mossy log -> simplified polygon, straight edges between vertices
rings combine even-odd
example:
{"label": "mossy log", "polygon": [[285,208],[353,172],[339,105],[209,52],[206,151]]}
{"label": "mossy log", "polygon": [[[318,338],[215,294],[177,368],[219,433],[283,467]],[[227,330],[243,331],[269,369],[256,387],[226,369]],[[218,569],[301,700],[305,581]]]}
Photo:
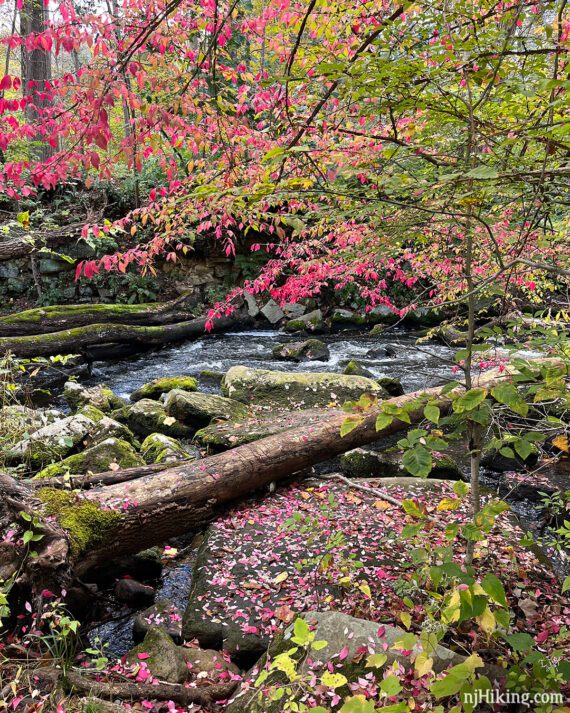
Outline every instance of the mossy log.
{"label": "mossy log", "polygon": [[[98,323],[46,334],[14,337],[0,337],[0,355],[9,352],[20,358],[27,358],[60,354],[84,354],[89,357],[89,347],[98,347],[104,344],[111,345],[124,344],[132,346],[137,345],[142,350],[150,347],[203,336],[206,332],[206,318],[198,318],[192,320],[158,326],[144,326],[110,323]],[[241,312],[234,315],[220,318],[214,321],[213,332],[245,326],[248,319]]]}
{"label": "mossy log", "polygon": [[151,326],[168,324],[190,320],[193,316],[188,294],[177,299],[162,303],[151,303],[135,305],[121,304],[103,304],[59,305],[30,309],[0,318],[0,337],[13,337],[52,333],[97,324],[120,324],[137,326]]}
{"label": "mossy log", "polygon": [[[23,578],[34,584],[67,585],[70,579],[96,565],[120,555],[136,552],[200,527],[219,515],[222,508],[254,491],[349,450],[408,428],[409,424],[396,420],[380,431],[376,430],[377,409],[373,408],[363,416],[362,422],[343,438],[339,431],[347,415],[336,410],[328,419],[288,430],[196,462],[188,462],[156,472],[136,478],[78,492],[71,492],[52,487],[33,487],[0,473],[0,531],[5,523],[18,522],[28,530],[28,520],[22,522],[21,511],[36,513],[42,523],[46,522],[45,537],[36,543],[38,554],[28,566],[17,560],[17,545],[8,546],[8,552],[0,551],[0,565],[8,566],[11,554],[14,572],[20,571]],[[442,395],[442,388],[432,388],[389,399],[389,403],[401,407],[409,404],[411,424],[422,421],[425,399],[437,401],[443,414],[450,410],[451,394]],[[477,385],[489,388],[511,377],[509,372],[495,370],[479,377]]]}

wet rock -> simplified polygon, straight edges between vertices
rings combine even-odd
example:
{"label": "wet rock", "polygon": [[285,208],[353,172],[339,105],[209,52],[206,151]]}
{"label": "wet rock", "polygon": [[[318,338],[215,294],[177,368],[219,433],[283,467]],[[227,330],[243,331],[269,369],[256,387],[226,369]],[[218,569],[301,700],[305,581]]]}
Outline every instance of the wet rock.
{"label": "wet rock", "polygon": [[402,385],[400,379],[393,377],[381,377],[376,380],[385,390],[390,396],[394,397],[402,395],[405,393]]}
{"label": "wet rock", "polygon": [[538,453],[532,453],[524,460],[517,454],[513,453],[514,457],[505,454],[493,449],[483,453],[481,460],[481,466],[489,470],[499,473],[534,467],[538,460]]}
{"label": "wet rock", "polygon": [[231,367],[222,381],[222,390],[225,395],[246,403],[278,407],[286,409],[300,406],[304,408],[326,407],[333,403],[341,404],[348,400],[357,400],[364,392],[381,396],[385,393],[377,383],[364,377],[321,372],[282,372],[250,368],[243,366]]}
{"label": "wet rock", "polygon": [[346,309],[336,308],[331,315],[331,321],[333,326],[339,328],[357,328],[363,326],[366,322],[366,317],[362,314]]}
{"label": "wet rock", "polygon": [[284,313],[289,320],[298,318],[305,314],[307,309],[306,305],[299,303],[285,303],[282,307]]}
{"label": "wet rock", "polygon": [[301,411],[273,411],[269,414],[261,413],[256,417],[213,424],[197,431],[195,435],[195,440],[213,450],[224,450],[248,443],[294,428],[305,426],[309,427],[323,420],[330,418],[333,412],[329,409],[308,409]]}
{"label": "wet rock", "polygon": [[138,613],[133,622],[133,637],[136,643],[142,641],[151,627],[158,627],[162,629],[178,644],[182,643],[182,614],[178,608],[168,600],[162,600],[157,602],[150,607],[143,611]]}
{"label": "wet rock", "polygon": [[115,465],[122,469],[144,465],[145,461],[126,441],[111,437],[80,453],[70,456],[58,463],[51,464],[38,473],[37,478],[55,477],[68,473],[72,475],[91,473],[95,474],[111,470],[112,466]]}
{"label": "wet rock", "polygon": [[302,342],[293,342],[276,345],[273,349],[273,357],[277,359],[296,362],[311,361],[328,361],[330,357],[329,349],[325,343],[316,339],[309,339]]}
{"label": "wet rock", "polygon": [[319,308],[294,319],[287,321],[284,326],[285,331],[292,333],[305,331],[318,333],[326,331],[322,312]]}
{"label": "wet rock", "polygon": [[[372,308],[367,314],[367,321],[372,324],[377,325],[390,325],[396,323],[401,318],[391,309],[385,305],[379,305]],[[373,329],[370,333],[372,334]]]}
{"label": "wet rock", "polygon": [[210,382],[220,384],[226,372],[222,372],[213,370],[206,369],[201,371],[199,376],[201,381]]}
{"label": "wet rock", "polygon": [[360,376],[364,376],[371,379],[375,379],[374,375],[367,369],[361,365],[358,361],[354,360],[350,360],[346,365],[343,371],[343,373],[347,375]]}
{"label": "wet rock", "polygon": [[442,322],[445,316],[442,310],[436,308],[420,307],[408,312],[405,317],[405,321],[409,324],[416,326],[426,327],[438,325]]}
{"label": "wet rock", "polygon": [[153,433],[148,436],[141,445],[141,453],[146,463],[172,463],[187,460],[195,460],[201,456],[197,448],[186,448],[177,440],[160,433]]}
{"label": "wet rock", "polygon": [[102,586],[112,583],[119,577],[125,577],[145,582],[157,580],[161,576],[163,569],[160,549],[156,546],[132,555],[128,555],[112,560],[89,571],[85,577],[86,581],[94,582]]}
{"label": "wet rock", "polygon": [[197,391],[198,384],[195,378],[188,376],[173,376],[171,377],[165,377],[156,379],[151,382],[145,384],[133,392],[130,396],[130,401],[135,402],[145,398],[158,400],[162,394],[165,394],[175,389],[180,389],[189,392]]}
{"label": "wet rock", "polygon": [[72,411],[77,412],[86,404],[90,404],[105,413],[107,413],[124,405],[125,402],[113,392],[110,388],[103,384],[87,388],[74,381],[69,381],[64,384],[64,396],[68,404]]}
{"label": "wet rock", "polygon": [[77,414],[54,422],[37,430],[28,437],[6,451],[6,459],[8,463],[24,462],[29,464],[33,467],[41,467],[52,461],[65,457],[84,440],[90,430],[94,425],[93,421]]}
{"label": "wet rock", "polygon": [[236,420],[249,416],[249,409],[238,401],[211,394],[191,393],[179,390],[169,392],[165,402],[166,412],[171,416],[186,424],[199,428],[209,424],[213,419]]}
{"label": "wet rock", "polygon": [[374,337],[382,335],[386,328],[386,325],[382,324],[375,324],[369,332],[368,335],[370,337]]}
{"label": "wet rock", "polygon": [[192,676],[198,676],[200,673],[213,674],[217,677],[225,672],[230,672],[235,675],[240,674],[240,669],[234,664],[226,660],[220,652],[211,649],[189,648],[184,648],[184,655],[187,662],[187,668]]}
{"label": "wet rock", "polygon": [[163,405],[156,401],[148,399],[143,399],[125,407],[119,412],[114,412],[113,416],[120,420],[124,419],[131,430],[136,434],[144,438],[153,433],[157,432],[175,438],[191,437],[193,433],[192,429],[167,413]]}
{"label": "wet rock", "polygon": [[385,358],[387,357],[392,358],[397,356],[397,352],[395,348],[391,345],[385,345],[385,346],[374,348],[369,350],[366,354],[366,358],[379,359]]}
{"label": "wet rock", "polygon": [[151,626],[148,631],[142,643],[134,647],[126,656],[126,662],[131,665],[144,664],[153,676],[160,680],[172,683],[184,683],[188,678],[189,673],[184,654],[184,650],[175,644],[171,637],[160,627]]}
{"label": "wet rock", "polygon": [[155,597],[155,589],[134,579],[128,578],[122,578],[117,581],[114,588],[115,597],[122,602],[134,607],[145,605],[153,602]]}
{"label": "wet rock", "polygon": [[261,314],[272,324],[275,324],[285,318],[285,314],[278,304],[273,300],[269,300],[260,310]]}
{"label": "wet rock", "polygon": [[[377,477],[384,478],[400,476],[407,473],[402,463],[403,452],[398,449],[391,449],[379,451],[362,448],[357,448],[340,455],[340,464],[343,471],[351,477]],[[461,479],[461,469],[451,457],[445,455],[437,459],[434,457],[434,464],[429,477],[456,480]]]}

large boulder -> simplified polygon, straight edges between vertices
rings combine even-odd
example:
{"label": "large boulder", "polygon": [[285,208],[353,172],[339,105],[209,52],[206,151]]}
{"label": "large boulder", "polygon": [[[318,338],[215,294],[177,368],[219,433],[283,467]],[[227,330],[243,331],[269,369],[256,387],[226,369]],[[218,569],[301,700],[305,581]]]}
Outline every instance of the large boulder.
{"label": "large boulder", "polygon": [[150,464],[155,463],[162,463],[167,464],[182,461],[195,460],[201,456],[198,449],[184,447],[179,441],[175,439],[160,433],[153,433],[148,436],[141,445],[141,453],[146,463]]}
{"label": "large boulder", "polygon": [[272,298],[261,308],[260,312],[271,324],[275,324],[285,318],[285,314],[276,302]]}
{"label": "large boulder", "polygon": [[108,471],[114,466],[118,466],[122,469],[144,465],[145,461],[133,448],[130,444],[125,441],[111,437],[79,453],[70,456],[58,463],[50,464],[35,477],[41,478],[58,476],[68,473],[72,475],[91,473],[95,474]]}
{"label": "large boulder", "polygon": [[157,401],[149,399],[142,399],[133,404],[126,406],[119,411],[113,412],[113,416],[119,420],[124,420],[132,431],[140,437],[145,438],[149,435],[157,432],[175,438],[191,437],[194,430],[167,413],[164,406]]}
{"label": "large boulder", "polygon": [[83,442],[90,430],[94,426],[94,422],[82,415],[76,414],[49,424],[37,430],[5,452],[6,462],[11,463],[23,462],[28,464],[33,468],[41,467],[55,460],[64,458]]}
{"label": "large boulder", "polygon": [[74,412],[78,411],[87,404],[90,404],[103,412],[109,412],[124,405],[124,400],[117,396],[108,386],[101,384],[91,387],[85,387],[74,381],[67,381],[64,386],[64,396],[70,408]]}
{"label": "large boulder", "polygon": [[340,308],[336,308],[332,313],[331,317],[330,317],[333,327],[344,329],[350,328],[354,329],[363,326],[366,322],[366,317],[362,314],[346,309]]}
{"label": "large boulder", "polygon": [[[317,676],[332,666],[350,682],[356,681],[360,678],[370,681],[371,676],[377,678],[379,686],[383,678],[384,671],[396,662],[407,670],[413,667],[409,651],[403,650],[409,636],[405,630],[398,626],[382,625],[337,611],[314,611],[303,614],[303,619],[313,631],[316,641],[327,643],[321,648],[312,648],[307,657],[299,661],[298,673]],[[294,635],[294,622],[270,644],[267,654],[246,679],[227,707],[227,713],[279,713],[285,709],[286,697],[278,701],[270,701],[260,689],[257,696],[251,693],[260,669],[277,656],[289,650],[294,644],[291,640]],[[438,644],[429,654],[433,661],[433,670],[437,673],[464,661],[464,657]],[[380,653],[385,660],[381,665],[373,667],[367,665],[369,657]],[[272,679],[282,678],[278,672]]]}
{"label": "large boulder", "polygon": [[305,408],[318,407],[326,407],[332,403],[340,404],[348,400],[358,400],[362,394],[367,393],[381,397],[385,395],[384,391],[376,382],[364,377],[321,372],[314,373],[308,372],[292,373],[249,368],[244,366],[234,366],[227,372],[222,383],[222,392],[227,396],[249,404],[287,408],[301,407]]}
{"label": "large boulder", "polygon": [[[137,448],[139,444],[135,436],[128,426],[108,416],[104,416],[95,422],[94,426],[89,432],[85,440],[85,446],[90,447],[110,438],[115,438],[125,441]],[[84,416],[92,412],[90,408],[86,407],[80,411]]]}
{"label": "large boulder", "polygon": [[11,404],[0,409],[0,420],[5,431],[12,433],[26,433],[30,434],[56,421],[64,418],[64,414],[56,409],[34,409],[18,404]]}
{"label": "large boulder", "polygon": [[176,389],[170,392],[165,401],[165,409],[168,414],[184,424],[188,424],[195,428],[200,428],[210,423],[213,419],[236,420],[249,417],[249,409],[238,401],[211,394],[192,393]]}
{"label": "large boulder", "polygon": [[148,608],[138,613],[133,622],[133,638],[137,643],[142,641],[151,627],[157,627],[161,628],[177,643],[182,643],[182,614],[178,608],[168,600],[159,600]]}
{"label": "large boulder", "polygon": [[326,331],[326,326],[324,322],[322,311],[319,308],[310,312],[297,317],[286,322],[284,326],[285,331],[292,333],[299,332],[313,332],[318,333]]}
{"label": "large boulder", "polygon": [[272,353],[274,358],[281,360],[297,362],[310,361],[328,361],[330,358],[330,353],[326,344],[318,339],[309,339],[302,342],[291,342],[277,345],[273,348]]}
{"label": "large boulder", "polygon": [[186,376],[172,376],[159,378],[145,384],[130,394],[130,399],[133,403],[144,398],[153,399],[159,399],[162,394],[165,394],[175,389],[179,389],[190,392],[197,390],[198,383],[194,377]]}

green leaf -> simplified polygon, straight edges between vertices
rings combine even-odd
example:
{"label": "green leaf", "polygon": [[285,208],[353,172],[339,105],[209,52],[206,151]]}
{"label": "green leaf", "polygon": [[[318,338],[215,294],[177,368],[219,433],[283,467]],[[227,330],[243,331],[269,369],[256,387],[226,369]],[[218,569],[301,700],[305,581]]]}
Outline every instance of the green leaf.
{"label": "green leaf", "polygon": [[374,701],[366,700],[365,695],[356,695],[347,700],[338,713],[374,713],[375,709]]}
{"label": "green leaf", "polygon": [[387,659],[387,655],[383,653],[376,653],[368,656],[366,662],[366,667],[380,668],[386,663]]}
{"label": "green leaf", "polygon": [[472,676],[472,670],[465,664],[460,664],[451,668],[443,679],[434,682],[430,688],[431,693],[437,698],[449,697],[459,692],[463,686]]}
{"label": "green leaf", "polygon": [[393,696],[398,694],[402,689],[399,679],[396,675],[389,675],[382,681],[379,689],[389,697]]}
{"label": "green leaf", "polygon": [[535,449],[533,445],[523,438],[516,440],[515,445],[514,443],[516,453],[525,461],[531,454],[535,452]]}
{"label": "green leaf", "polygon": [[491,167],[487,166],[480,166],[474,169],[473,169],[466,174],[466,177],[478,179],[494,179],[499,177],[499,172],[495,169]]}
{"label": "green leaf", "polygon": [[524,652],[528,651],[534,647],[534,640],[530,634],[521,632],[509,635],[505,637],[507,641],[514,651],[520,652]]}
{"label": "green leaf", "polygon": [[529,407],[520,395],[516,387],[511,383],[503,383],[495,387],[491,390],[491,394],[496,401],[505,405],[514,412],[524,417],[528,414]]}
{"label": "green leaf", "polygon": [[469,492],[469,485],[463,481],[454,481],[453,489],[456,494],[461,497],[465,497]]}
{"label": "green leaf", "polygon": [[413,448],[405,452],[402,459],[402,463],[408,472],[417,477],[427,478],[431,471],[433,466],[432,455],[428,449],[421,445],[418,445]]}
{"label": "green leaf", "polygon": [[296,618],[294,625],[294,636],[292,637],[292,641],[297,644],[302,645],[309,643],[311,635],[309,627],[305,620],[301,618]]}
{"label": "green leaf", "polygon": [[495,575],[489,572],[482,581],[481,585],[484,590],[493,601],[506,609],[508,605],[503,585],[499,578]]}
{"label": "green leaf", "polygon": [[380,431],[390,426],[393,420],[393,416],[389,415],[385,413],[380,413],[377,418],[375,426],[377,431]]}
{"label": "green leaf", "polygon": [[441,414],[440,410],[438,406],[430,403],[431,404],[427,404],[424,410],[424,414],[425,418],[435,424],[439,423],[440,416]]}
{"label": "green leaf", "polygon": [[410,515],[417,518],[424,518],[425,514],[416,501],[411,499],[407,499],[402,501],[402,506],[405,512]]}
{"label": "green leaf", "polygon": [[564,593],[569,590],[570,590],[570,576],[567,576],[564,581],[562,587],[562,593]]}
{"label": "green leaf", "polygon": [[476,389],[471,389],[453,401],[453,409],[455,413],[463,413],[467,411],[470,411],[478,407],[485,399],[487,395],[487,390],[482,388],[474,388]]}
{"label": "green leaf", "polygon": [[347,435],[360,425],[363,421],[363,417],[353,416],[346,419],[342,424],[340,430],[340,436],[343,437]]}

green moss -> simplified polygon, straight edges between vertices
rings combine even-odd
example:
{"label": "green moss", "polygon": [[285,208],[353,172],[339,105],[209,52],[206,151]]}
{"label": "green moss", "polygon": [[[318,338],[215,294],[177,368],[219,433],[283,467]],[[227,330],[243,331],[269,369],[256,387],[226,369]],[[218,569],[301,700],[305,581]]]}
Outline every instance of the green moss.
{"label": "green moss", "polygon": [[9,326],[23,323],[27,324],[44,323],[54,320],[73,317],[77,315],[86,317],[115,316],[138,314],[143,314],[150,310],[157,309],[155,304],[149,303],[140,305],[116,304],[67,305],[57,305],[27,310],[0,318],[0,324]]}
{"label": "green moss", "polygon": [[142,442],[141,453],[146,463],[150,464],[155,463],[165,463],[192,459],[197,453],[192,454],[187,451],[177,440],[160,433],[152,433]]}
{"label": "green moss", "polygon": [[78,413],[85,416],[91,420],[96,423],[100,422],[106,416],[103,412],[95,406],[89,403],[83,406]]}
{"label": "green moss", "polygon": [[385,325],[381,324],[375,324],[369,332],[368,335],[372,337],[375,337],[380,335],[385,331],[386,327]]}
{"label": "green moss", "polygon": [[217,383],[221,382],[225,374],[223,372],[212,370],[206,369],[201,371],[199,375],[201,380],[206,380],[213,381]]}
{"label": "green moss", "polygon": [[117,463],[122,469],[144,465],[144,461],[126,441],[115,438],[108,438],[90,448],[69,457],[58,463],[51,464],[38,473],[37,478],[55,477],[67,473],[75,475],[90,472],[95,474],[109,470],[112,463]]}
{"label": "green moss", "polygon": [[70,540],[72,555],[78,556],[93,546],[104,542],[118,522],[121,517],[120,513],[110,510],[102,510],[98,504],[92,501],[78,498],[69,492],[52,488],[42,488],[37,491],[37,495],[44,505],[45,515],[54,517],[60,526],[68,532]]}
{"label": "green moss", "polygon": [[195,378],[188,376],[173,376],[171,377],[165,377],[156,379],[151,382],[145,384],[131,394],[131,401],[137,401],[144,398],[155,399],[166,393],[176,389],[192,392],[197,390],[198,384]]}

